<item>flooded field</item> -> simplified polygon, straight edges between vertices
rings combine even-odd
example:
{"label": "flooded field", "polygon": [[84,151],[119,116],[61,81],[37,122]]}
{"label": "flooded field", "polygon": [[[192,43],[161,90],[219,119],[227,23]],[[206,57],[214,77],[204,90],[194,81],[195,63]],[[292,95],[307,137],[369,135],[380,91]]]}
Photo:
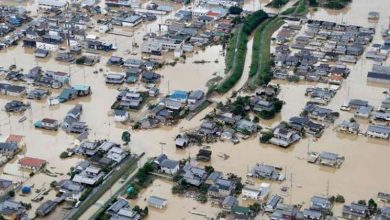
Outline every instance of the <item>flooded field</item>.
{"label": "flooded field", "polygon": [[[184,120],[174,127],[152,130],[132,131],[129,126],[117,123],[109,116],[110,108],[118,92],[116,87],[109,87],[105,85],[103,73],[111,72],[120,72],[120,69],[111,69],[106,67],[106,62],[111,55],[117,55],[126,58],[135,57],[140,58],[141,54],[129,55],[124,52],[132,47],[133,42],[141,43],[143,34],[149,31],[158,31],[158,21],[142,24],[133,30],[117,30],[134,35],[131,37],[103,34],[90,30],[91,34],[97,35],[100,39],[115,42],[119,49],[113,53],[101,54],[101,62],[93,67],[84,67],[73,64],[69,65],[56,62],[53,56],[43,60],[35,58],[32,50],[24,49],[21,45],[0,51],[0,66],[7,67],[13,64],[26,71],[38,65],[45,70],[71,72],[71,84],[83,84],[90,85],[92,89],[92,96],[71,101],[55,106],[48,106],[45,101],[31,101],[31,110],[24,113],[28,120],[18,123],[23,114],[9,114],[4,111],[0,111],[0,134],[5,137],[9,134],[17,134],[25,136],[26,147],[18,157],[28,156],[40,158],[49,161],[48,168],[51,172],[56,173],[58,177],[50,177],[44,174],[35,175],[23,184],[34,185],[34,189],[49,188],[51,181],[69,178],[65,173],[81,159],[76,157],[64,160],[59,158],[60,153],[73,146],[75,136],[68,134],[61,130],[57,132],[37,130],[32,123],[45,117],[56,119],[62,121],[66,113],[76,104],[84,105],[81,120],[86,122],[91,130],[89,139],[109,139],[120,143],[123,130],[131,130],[132,140],[129,147],[132,152],[139,153],[146,152],[145,158],[155,156],[163,152],[171,159],[181,159],[189,156],[193,157],[198,152],[198,147],[193,147],[183,150],[177,150],[173,140],[179,132],[199,126],[201,120],[214,106],[207,108],[190,121]],[[240,175],[245,181],[248,168],[260,162],[281,166],[287,178],[284,183],[271,183],[272,193],[282,194],[285,198],[285,202],[307,206],[312,195],[330,195],[343,194],[347,202],[375,197],[378,191],[390,192],[390,180],[388,168],[390,164],[390,142],[370,139],[366,137],[339,134],[334,131],[334,127],[330,126],[319,140],[315,142],[304,139],[288,149],[284,149],[269,145],[260,144],[257,137],[234,145],[229,142],[212,144],[209,149],[213,151],[211,165],[217,170],[226,173],[231,172]],[[216,76],[224,76],[224,58],[221,54],[222,46],[211,46],[187,58],[185,63],[178,63],[174,66],[166,66],[157,72],[163,75],[159,88],[164,95],[173,89],[189,90],[200,89],[207,91],[206,82]],[[339,12],[321,9],[309,13],[309,18],[347,23],[378,28],[374,42],[381,40],[380,33],[383,28],[388,26],[390,6],[382,1],[357,0],[346,9]],[[168,198],[168,207],[164,210],[149,209],[149,219],[203,219],[188,212],[195,211],[213,218],[220,210],[208,204],[201,204],[190,198],[180,198],[171,194],[171,183],[157,179],[151,186],[141,193],[141,198],[135,202],[142,207],[146,205],[145,198],[152,195]],[[329,105],[335,111],[349,98],[358,98],[369,100],[372,105],[377,106],[384,97],[383,92],[386,88],[382,85],[366,84],[366,72],[371,69],[372,61],[362,59],[355,65],[350,65],[351,73]],[[280,98],[286,102],[280,115],[273,120],[259,122],[264,127],[271,127],[300,113],[308,99],[304,95],[306,88],[316,85],[312,83],[289,83],[278,81],[272,81],[281,85],[281,93]],[[338,153],[346,158],[340,169],[327,168],[307,163],[305,159],[308,149],[315,151],[326,151]],[[1,168],[2,173],[1,178],[24,181],[26,175],[17,166],[17,158]],[[378,23],[369,23],[366,16],[370,10],[379,11],[381,16]],[[267,1],[246,1],[245,9],[251,10],[263,7]],[[240,89],[248,76],[250,57],[246,62],[243,77],[235,89]],[[341,112],[338,120],[335,125],[343,120],[353,117],[353,113]],[[34,193],[28,197],[21,196],[17,192],[16,199],[30,203]],[[63,215],[63,211],[57,209],[53,215],[49,215],[46,219],[54,219]],[[24,5],[34,13],[36,5],[33,1],[29,1]],[[14,98],[2,96],[0,100],[1,107]],[[279,189],[283,186],[292,187],[284,195]],[[54,198],[55,194],[52,190],[44,199]],[[192,62],[201,60],[211,62],[197,65]],[[251,41],[249,41],[247,58],[251,56]],[[134,89],[143,89],[142,85],[126,86]],[[225,160],[217,155],[226,154],[231,157]],[[369,121],[361,119],[361,124],[365,128]],[[40,203],[32,202],[33,211]],[[94,74],[99,68],[105,69],[102,73]],[[340,207],[336,207],[334,213],[340,214]],[[14,1],[1,1],[1,3],[14,3]],[[166,143],[163,149],[159,143]],[[170,18],[170,14],[160,19]],[[61,91],[53,90],[54,95]]]}

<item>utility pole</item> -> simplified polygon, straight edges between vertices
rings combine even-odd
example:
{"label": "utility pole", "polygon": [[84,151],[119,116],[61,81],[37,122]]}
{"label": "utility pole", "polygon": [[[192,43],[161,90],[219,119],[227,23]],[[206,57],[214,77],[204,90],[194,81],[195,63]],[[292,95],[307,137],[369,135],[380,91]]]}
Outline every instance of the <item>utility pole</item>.
{"label": "utility pole", "polygon": [[161,154],[165,153],[164,152],[164,151],[163,147],[167,144],[163,142],[160,142],[161,150]]}
{"label": "utility pole", "polygon": [[326,192],[327,197],[329,198],[329,190],[330,186],[330,182],[328,179],[327,183]]}
{"label": "utility pole", "polygon": [[293,190],[293,175],[291,172],[290,181],[290,205],[292,205]]}

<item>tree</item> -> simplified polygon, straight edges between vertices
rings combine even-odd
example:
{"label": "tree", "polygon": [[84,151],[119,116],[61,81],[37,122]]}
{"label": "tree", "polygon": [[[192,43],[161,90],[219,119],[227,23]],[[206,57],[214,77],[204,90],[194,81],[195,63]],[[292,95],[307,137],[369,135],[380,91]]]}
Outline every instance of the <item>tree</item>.
{"label": "tree", "polygon": [[144,211],[144,216],[147,216],[149,211],[148,212],[148,207],[145,207],[143,213]]}
{"label": "tree", "polygon": [[337,195],[335,199],[335,202],[340,203],[344,203],[345,202],[345,198],[341,195]]}
{"label": "tree", "polygon": [[229,8],[229,13],[235,15],[240,15],[243,10],[242,8],[235,6],[233,6]]}
{"label": "tree", "polygon": [[371,214],[374,214],[377,210],[377,203],[372,199],[371,198],[368,202],[368,208]]}
{"label": "tree", "polygon": [[69,157],[69,153],[66,151],[65,151],[61,153],[60,156],[61,159],[64,159]]}
{"label": "tree", "polygon": [[13,197],[15,196],[15,192],[16,191],[12,190],[8,192],[8,196]]}
{"label": "tree", "polygon": [[273,133],[269,132],[267,133],[265,133],[261,136],[260,141],[262,143],[267,143],[272,137],[273,139]]}
{"label": "tree", "polygon": [[211,166],[205,166],[205,171],[210,174],[210,173],[214,172],[214,168]]}
{"label": "tree", "polygon": [[249,206],[249,208],[254,214],[258,214],[261,210],[261,205],[258,203],[257,202],[253,203],[253,204]]}
{"label": "tree", "polygon": [[125,145],[129,145],[128,144],[131,140],[131,135],[128,131],[124,131],[122,134],[122,141],[125,142]]}

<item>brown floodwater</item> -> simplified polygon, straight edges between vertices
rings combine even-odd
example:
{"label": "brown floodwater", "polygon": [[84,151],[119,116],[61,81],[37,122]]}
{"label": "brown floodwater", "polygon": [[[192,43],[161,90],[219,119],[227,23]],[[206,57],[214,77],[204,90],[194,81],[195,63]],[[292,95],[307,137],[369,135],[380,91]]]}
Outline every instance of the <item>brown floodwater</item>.
{"label": "brown floodwater", "polygon": [[[390,164],[390,141],[368,139],[367,137],[337,134],[331,125],[317,142],[310,141],[309,148],[314,151],[330,151],[345,156],[345,161],[339,169],[326,168],[307,163],[305,159],[309,144],[306,139],[287,149],[283,149],[275,146],[260,144],[257,137],[234,145],[229,142],[222,142],[210,145],[213,155],[210,163],[216,170],[235,173],[244,178],[249,168],[260,162],[282,166],[287,177],[285,183],[271,183],[272,192],[284,195],[286,203],[299,203],[307,205],[312,195],[328,195],[343,194],[347,202],[375,197],[378,191],[390,192],[390,180],[388,168]],[[49,161],[48,170],[59,173],[57,179],[43,174],[39,174],[27,180],[26,184],[34,184],[35,189],[48,188],[51,181],[67,178],[66,174],[81,158],[60,159],[59,154],[73,145],[75,136],[69,135],[63,131],[53,132],[44,131],[33,128],[33,123],[45,117],[62,120],[68,110],[78,103],[83,105],[82,121],[86,121],[91,130],[90,139],[109,139],[121,143],[121,133],[130,127],[115,122],[109,115],[110,107],[118,93],[116,87],[105,86],[103,73],[93,74],[96,69],[103,68],[105,72],[119,72],[121,69],[108,69],[105,64],[110,55],[117,55],[125,58],[140,57],[140,53],[134,56],[125,53],[131,46],[133,41],[140,44],[144,31],[157,31],[158,20],[154,22],[143,24],[133,30],[117,30],[133,33],[134,37],[101,34],[90,30],[101,39],[116,42],[119,49],[109,54],[101,54],[101,63],[91,67],[63,64],[55,61],[53,56],[43,60],[35,59],[32,51],[19,46],[0,51],[1,56],[0,65],[6,67],[14,63],[26,71],[37,65],[41,65],[44,70],[71,71],[71,83],[91,85],[93,94],[89,97],[75,100],[51,108],[43,101],[31,101],[32,110],[23,113],[28,119],[22,123],[17,122],[23,115],[0,112],[0,132],[4,138],[9,134],[20,134],[25,136],[27,147],[19,156],[23,155],[41,158]],[[224,76],[224,58],[220,55],[221,47],[213,46],[188,57],[185,63],[178,63],[174,66],[167,66],[157,72],[163,75],[160,87],[163,94],[174,89],[191,90],[199,88],[206,91],[206,82],[216,75]],[[174,127],[151,130],[132,131],[132,141],[129,147],[135,153],[147,152],[145,158],[158,155],[163,152],[173,159],[181,159],[189,156],[194,157],[199,148],[195,146],[184,150],[177,150],[174,145],[174,137],[184,130],[196,128],[205,114],[211,111],[214,106],[210,106],[190,121],[184,120]],[[358,0],[345,10],[338,12],[321,9],[310,13],[309,17],[317,19],[349,23],[367,26],[375,26],[378,30],[374,41],[380,42],[380,28],[388,26],[389,6],[381,1]],[[144,199],[151,195],[160,196],[168,199],[167,209],[161,210],[149,209],[150,219],[194,219],[200,218],[187,212],[193,210],[213,216],[219,211],[209,204],[200,204],[190,198],[181,198],[171,195],[170,191],[172,184],[161,180],[156,180],[151,187],[142,192],[137,204],[145,206]],[[350,65],[351,73],[329,105],[335,111],[349,98],[359,98],[369,100],[372,105],[378,106],[384,97],[385,86],[367,84],[366,75],[373,62],[363,59],[355,65]],[[275,120],[260,122],[262,126],[269,127],[300,113],[308,98],[304,96],[305,89],[316,84],[303,82],[297,83],[290,83],[279,81],[272,81],[280,84],[282,89],[280,98],[286,102],[280,115]],[[24,181],[26,175],[17,168],[17,158],[2,167],[2,178]],[[372,10],[380,11],[381,16],[378,24],[368,23],[367,13]],[[243,79],[248,75],[250,60],[250,47],[249,44]],[[353,116],[351,112],[341,112],[336,124]],[[33,192],[29,197],[22,197],[17,193],[16,199],[29,202],[37,194]],[[0,106],[4,106],[13,97],[0,97]],[[53,219],[62,216],[63,212],[58,210],[46,219]],[[279,187],[293,185],[289,192],[282,194]],[[196,60],[205,60],[211,62],[203,64],[192,64]],[[52,190],[44,199],[54,198],[55,194]],[[359,120],[364,128],[369,124],[366,120]],[[142,85],[125,86],[137,89],[143,89]],[[217,155],[228,154],[230,158],[225,160]],[[28,1],[27,6],[34,10],[33,1]],[[253,2],[249,1],[244,5],[250,10]],[[340,206],[334,209],[336,215],[340,215]],[[32,202],[34,209],[41,204]],[[171,13],[160,19],[171,18]],[[162,150],[160,143],[167,143]],[[241,80],[236,89],[245,81]],[[261,8],[266,2],[261,1]],[[81,219],[88,219],[89,214]],[[249,202],[244,202],[240,200],[241,205]],[[257,186],[262,182],[256,181]],[[61,92],[54,90],[55,94]]]}

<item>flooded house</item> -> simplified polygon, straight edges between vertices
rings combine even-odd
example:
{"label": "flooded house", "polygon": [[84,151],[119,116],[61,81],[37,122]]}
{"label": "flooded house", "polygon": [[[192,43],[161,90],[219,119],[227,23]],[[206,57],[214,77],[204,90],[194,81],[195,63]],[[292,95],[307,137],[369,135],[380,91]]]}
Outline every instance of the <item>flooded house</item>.
{"label": "flooded house", "polygon": [[153,207],[155,208],[162,209],[166,207],[167,206],[167,202],[169,202],[165,199],[160,197],[154,196],[150,196],[147,201],[148,205]]}
{"label": "flooded house", "polygon": [[369,137],[378,138],[387,139],[387,141],[390,137],[390,126],[382,125],[369,125],[367,129],[366,135]]}
{"label": "flooded house", "polygon": [[271,220],[275,220],[292,219],[296,219],[296,218],[299,214],[299,207],[298,207],[294,205],[290,205],[283,203],[279,202],[273,212],[270,217]]}
{"label": "flooded house", "polygon": [[304,132],[307,134],[308,134],[312,135],[316,137],[320,137],[322,134],[325,128],[325,126],[321,124],[316,123],[310,120],[309,118],[305,117],[293,117],[289,119],[289,125],[294,129],[300,132]]}
{"label": "flooded house", "polygon": [[0,83],[0,94],[11,96],[16,96],[20,97],[26,94],[27,92],[27,91],[26,87],[22,86],[15,85],[4,83]]}
{"label": "flooded house", "polygon": [[97,182],[102,180],[105,175],[105,173],[98,167],[93,165],[89,165],[80,171],[75,175],[73,176],[72,181],[78,183],[85,185],[94,186]]}
{"label": "flooded house", "polygon": [[271,196],[270,196],[265,205],[265,212],[273,212],[276,208],[278,204],[283,202],[283,197],[280,196],[276,194],[275,194]]}
{"label": "flooded house", "polygon": [[334,111],[328,108],[325,108],[314,104],[310,104],[310,103],[306,105],[304,109],[304,112],[306,112],[309,118],[315,120],[326,122],[330,122],[331,123],[335,121],[336,115]]}
{"label": "flooded house", "polygon": [[120,122],[124,122],[128,121],[129,117],[129,113],[126,111],[118,109],[114,109],[114,117],[115,121]]}
{"label": "flooded house", "polygon": [[112,74],[107,74],[105,77],[105,83],[108,84],[123,84],[125,81],[125,76],[126,75],[122,74],[110,73]]}
{"label": "flooded house", "polygon": [[183,177],[183,180],[187,183],[195,186],[199,186],[203,183],[204,183],[208,175],[206,171],[204,169],[190,165],[191,164],[186,164],[183,168],[184,173],[182,177]]}
{"label": "flooded house", "polygon": [[343,132],[355,134],[358,134],[360,125],[355,121],[347,120],[343,120],[342,123],[337,126],[337,130]]}
{"label": "flooded house", "polygon": [[338,155],[338,154],[327,152],[321,152],[319,155],[319,163],[322,165],[333,167],[339,167],[342,163],[344,161],[344,157]]}
{"label": "flooded house", "polygon": [[333,206],[332,202],[327,198],[322,197],[318,196],[312,196],[310,200],[310,209],[319,211],[323,212],[328,213],[330,212]]}
{"label": "flooded house", "polygon": [[55,201],[50,200],[46,201],[39,206],[35,212],[36,215],[40,217],[44,217],[48,215],[52,212],[54,211],[58,204],[56,201]]}
{"label": "flooded house", "polygon": [[214,183],[209,186],[207,194],[208,194],[208,196],[214,199],[223,198],[225,198],[230,195],[235,187],[235,185],[234,181],[226,179],[221,178],[217,178]]}
{"label": "flooded house", "polygon": [[106,211],[105,213],[110,216],[111,216],[111,219],[122,219],[137,220],[141,220],[141,217],[137,212],[133,211],[131,206],[127,200],[123,199],[117,199]]}
{"label": "flooded house", "polygon": [[354,115],[357,117],[364,118],[368,118],[370,117],[373,110],[373,107],[369,105],[368,106],[364,106],[360,107],[356,110]]}
{"label": "flooded house", "polygon": [[18,161],[19,166],[24,169],[28,169],[34,171],[32,172],[36,172],[42,169],[47,163],[47,162],[48,161],[37,158],[29,157],[24,157]]}
{"label": "flooded house", "polygon": [[57,190],[62,193],[62,196],[66,198],[64,199],[68,201],[73,201],[77,202],[80,198],[82,193],[83,192],[85,187],[82,185],[78,183],[74,182],[70,180],[65,179],[58,182],[56,185]]}
{"label": "flooded house", "polygon": [[236,197],[232,196],[228,196],[224,198],[221,205],[222,205],[222,209],[229,212],[233,209],[238,206],[238,201]]}
{"label": "flooded house", "polygon": [[262,183],[259,188],[260,189],[255,189],[248,187],[244,187],[242,190],[242,195],[243,199],[250,199],[258,201],[263,204],[267,202],[269,194],[270,194],[270,184],[266,183]]}
{"label": "flooded house", "polygon": [[382,83],[390,83],[390,66],[384,66],[376,64],[374,64],[371,71],[368,72],[367,77],[367,81],[371,82]]}
{"label": "flooded house", "polygon": [[28,92],[26,97],[27,99],[31,99],[40,100],[44,98],[48,95],[49,92],[47,90],[41,89],[34,89]]}
{"label": "flooded house", "polygon": [[366,205],[353,202],[349,205],[344,205],[342,209],[342,214],[343,216],[348,218],[363,219],[367,219],[369,215],[369,210],[367,206]]}
{"label": "flooded house", "polygon": [[276,127],[273,132],[273,137],[268,141],[272,144],[286,148],[287,147],[288,147],[301,139],[301,137],[298,133],[293,130],[286,128],[282,128]]}
{"label": "flooded house", "polygon": [[188,97],[188,106],[189,110],[194,110],[200,106],[207,100],[203,91],[199,90],[191,91]]}
{"label": "flooded house", "polygon": [[378,199],[384,202],[390,202],[390,193],[380,192],[378,192],[377,197]]}
{"label": "flooded house", "polygon": [[58,120],[47,118],[43,118],[42,120],[38,121],[35,123],[34,124],[35,127],[38,128],[49,130],[53,130],[57,131],[59,127],[59,123]]}
{"label": "flooded house", "polygon": [[135,109],[136,110],[140,109],[141,106],[144,101],[145,101],[143,96],[141,93],[125,90],[124,90],[120,92],[115,102],[112,107],[112,108],[116,109],[125,110]]}
{"label": "flooded house", "polygon": [[203,149],[200,149],[197,154],[196,156],[196,160],[201,161],[207,162],[211,160],[212,151]]}
{"label": "flooded house", "polygon": [[[0,142],[0,153],[2,157],[5,157],[10,159],[14,157],[20,150],[20,149],[16,143],[4,142]],[[3,162],[4,161],[0,162],[3,163]]]}
{"label": "flooded house", "polygon": [[4,107],[4,108],[6,112],[15,112],[17,113],[26,111],[29,107],[29,105],[24,103],[21,101],[12,100],[12,101],[6,103]]}
{"label": "flooded house", "polygon": [[17,202],[9,198],[9,199],[2,200],[0,203],[0,214],[6,219],[18,218],[21,219],[28,218],[27,215],[27,210],[25,206],[23,206],[23,204],[19,202]]}
{"label": "flooded house", "polygon": [[390,111],[390,98],[387,98],[385,99],[381,102],[380,108],[379,106],[379,111],[383,111],[388,112]]}
{"label": "flooded house", "polygon": [[368,107],[369,104],[368,101],[363,100],[359,99],[352,99],[350,100],[349,101],[348,106],[353,109],[357,109],[363,107]]}
{"label": "flooded house", "polygon": [[179,171],[180,170],[179,161],[173,160],[168,159],[168,158],[165,154],[161,154],[152,162],[155,164],[156,164],[158,169],[163,173],[165,173],[171,175],[176,175]]}
{"label": "flooded house", "polygon": [[256,177],[256,178],[272,180],[277,181],[282,181],[284,180],[284,176],[280,174],[280,172],[274,166],[262,164],[256,164],[254,168],[248,173],[248,176],[252,177]]}
{"label": "flooded house", "polygon": [[310,209],[304,209],[302,213],[302,214],[305,220],[306,219],[320,220],[324,219],[324,215],[325,216],[322,212],[316,210]]}

